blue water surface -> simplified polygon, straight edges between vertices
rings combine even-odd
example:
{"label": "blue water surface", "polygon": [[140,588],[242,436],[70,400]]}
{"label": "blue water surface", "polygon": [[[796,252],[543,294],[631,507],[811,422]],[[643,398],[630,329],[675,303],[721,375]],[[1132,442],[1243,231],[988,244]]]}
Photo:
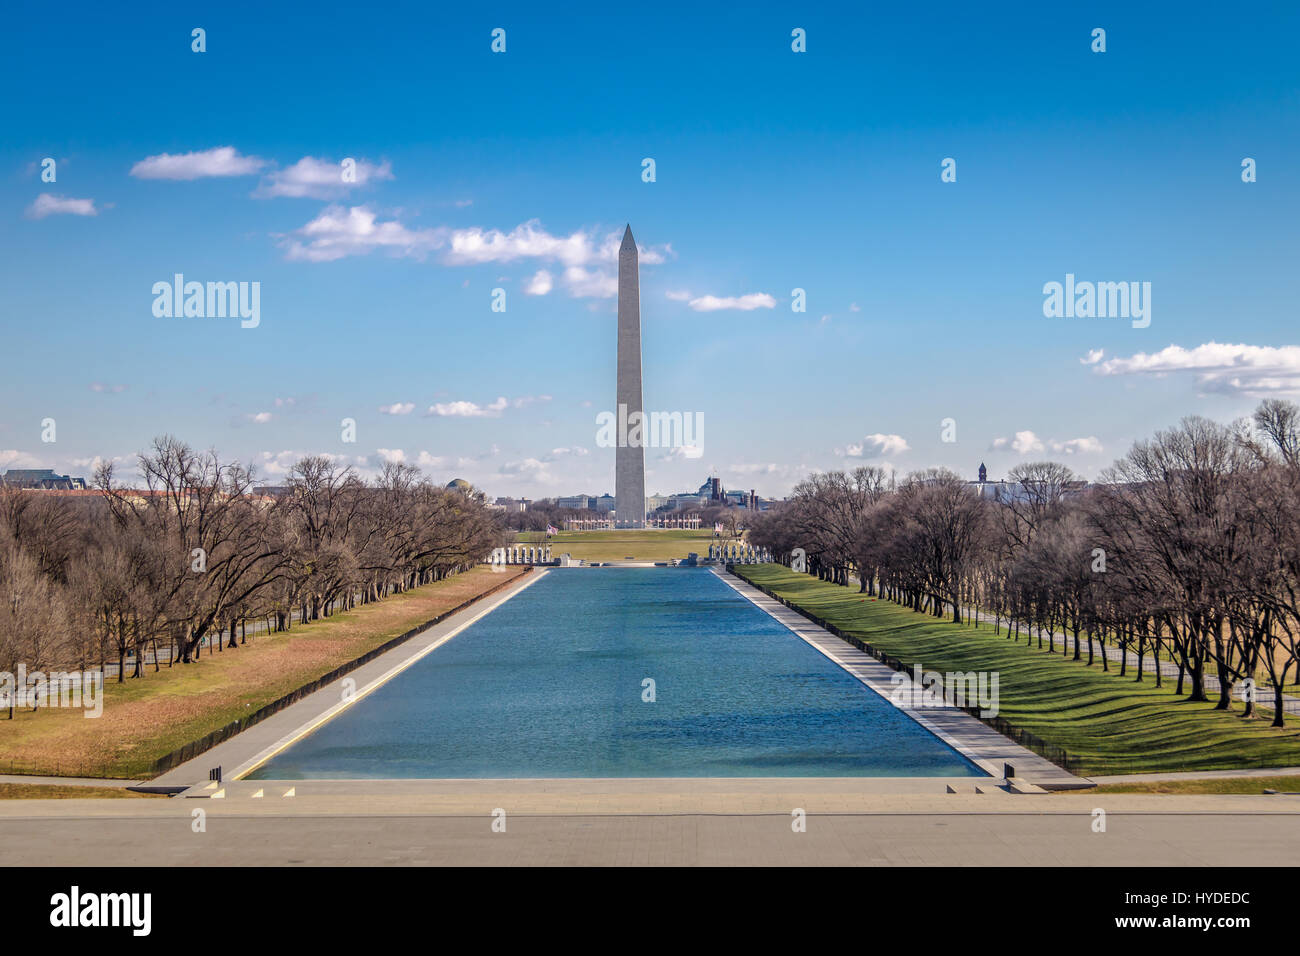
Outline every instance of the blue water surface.
{"label": "blue water surface", "polygon": [[[813,776],[983,776],[982,771],[766,614],[707,569],[661,568],[555,569],[259,769],[253,778],[412,778]],[[644,701],[646,678],[654,680],[654,702]]]}

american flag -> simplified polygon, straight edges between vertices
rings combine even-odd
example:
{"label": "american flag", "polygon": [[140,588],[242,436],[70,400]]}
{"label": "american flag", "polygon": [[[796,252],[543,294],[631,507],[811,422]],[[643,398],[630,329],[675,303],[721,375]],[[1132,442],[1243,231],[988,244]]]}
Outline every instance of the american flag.
{"label": "american flag", "polygon": [[715,528],[714,530],[716,534],[723,534],[723,527],[721,523],[715,523]]}
{"label": "american flag", "polygon": [[558,530],[552,525],[548,524],[546,533],[549,535],[553,535],[558,534]]}

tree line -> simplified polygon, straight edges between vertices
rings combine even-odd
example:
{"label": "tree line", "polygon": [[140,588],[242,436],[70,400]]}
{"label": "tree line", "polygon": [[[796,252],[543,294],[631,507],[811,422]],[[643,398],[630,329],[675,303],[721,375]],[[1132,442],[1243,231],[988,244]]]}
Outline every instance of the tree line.
{"label": "tree line", "polygon": [[173,437],[161,437],[138,460],[143,484],[129,488],[118,481],[110,464],[96,469],[93,493],[66,495],[0,486],[0,671],[77,665],[83,669],[116,659],[121,682],[132,658],[132,677],[142,676],[147,651],[157,671],[161,647],[171,648],[167,662],[192,663],[203,646],[225,650],[246,642],[249,623],[277,632],[449,576],[484,560],[505,539],[499,516],[487,507],[482,493],[438,487],[407,464],[388,463],[372,482],[325,456],[304,457],[294,464],[283,487],[270,494],[254,493],[254,473],[237,462],[224,462],[215,451],[199,452]]}
{"label": "tree line", "polygon": [[[899,480],[879,467],[812,475],[801,482],[783,507],[755,517],[749,539],[789,563],[796,548],[804,550],[809,573],[959,623],[990,619],[998,630],[1054,651],[1087,661],[1111,669],[1106,648],[1118,648],[1120,675],[1127,674],[1130,653],[1136,657],[1136,680],[1145,680],[1144,663],[1153,658],[1159,686],[1161,657],[1177,667],[1177,693],[1206,702],[1208,674],[1218,678],[1216,709],[1231,710],[1233,686],[1252,689],[1259,674],[1271,685],[1274,726],[1284,726],[1283,689],[1296,670],[1300,621],[1300,407],[1272,398],[1259,405],[1252,418],[1226,425],[1195,416],[1136,444],[1094,483],[1083,482],[1064,465],[1044,460],[1012,468],[1005,483],[979,485],[942,468],[915,472]],[[1245,716],[1256,716],[1256,693],[1243,693]]]}

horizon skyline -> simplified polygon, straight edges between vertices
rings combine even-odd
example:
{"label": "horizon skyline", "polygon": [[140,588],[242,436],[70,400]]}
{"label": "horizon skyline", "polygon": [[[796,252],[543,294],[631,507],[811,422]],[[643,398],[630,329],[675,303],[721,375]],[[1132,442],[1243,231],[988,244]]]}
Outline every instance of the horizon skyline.
{"label": "horizon skyline", "polygon": [[[77,10],[85,28],[66,34],[32,11],[15,11],[0,43],[11,88],[32,87],[10,110],[12,135],[0,148],[6,329],[11,347],[0,418],[0,469],[42,468],[89,477],[96,459],[115,461],[125,477],[153,438],[164,433],[255,467],[261,484],[277,484],[296,456],[330,453],[367,474],[400,459],[443,482],[462,477],[498,498],[604,493],[616,456],[594,440],[611,392],[619,223],[638,222],[645,409],[700,411],[710,422],[701,458],[659,448],[646,456],[646,489],[667,495],[716,473],[725,485],[780,499],[807,473],[874,464],[909,472],[945,466],[966,477],[981,461],[1002,476],[1018,462],[1055,458],[1092,481],[1133,443],[1196,413],[1225,423],[1248,415],[1262,397],[1300,397],[1295,218],[1295,90],[1285,23],[1300,26],[1300,11],[1270,4],[1274,16],[1224,24],[1107,4],[1083,14],[1026,7],[1011,26],[960,10],[940,36],[919,12],[791,12],[762,4],[741,24],[722,11],[693,11],[691,23],[594,7],[583,21],[561,24],[511,5],[488,15],[403,7],[406,36],[393,38],[378,19],[349,26],[347,58],[384,67],[263,97],[284,73],[312,77],[319,52],[336,48],[341,34],[290,5],[269,12],[239,4],[213,12]],[[154,285],[187,281],[258,284],[259,321],[156,315]],[[1148,327],[1115,317],[1048,318],[1048,285],[1138,283]],[[790,50],[792,28],[807,29],[807,53]],[[1092,28],[1107,29],[1107,52],[1090,51]],[[43,65],[57,48],[69,67],[48,74]],[[490,52],[496,27],[508,30],[506,53]],[[206,51],[191,51],[191,28],[205,28]],[[57,421],[57,442],[41,442],[44,419]],[[355,421],[356,442],[341,440],[342,420]],[[423,64],[436,42],[438,74]]]}

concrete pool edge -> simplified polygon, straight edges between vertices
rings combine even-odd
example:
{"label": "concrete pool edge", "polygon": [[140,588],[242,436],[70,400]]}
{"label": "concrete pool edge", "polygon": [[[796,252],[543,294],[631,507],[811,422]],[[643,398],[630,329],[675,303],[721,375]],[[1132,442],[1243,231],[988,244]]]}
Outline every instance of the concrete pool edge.
{"label": "concrete pool edge", "polygon": [[[513,583],[440,622],[413,638],[336,681],[312,693],[276,714],[151,780],[153,786],[192,786],[207,780],[209,768],[234,766],[229,772],[222,771],[225,780],[238,780],[257,769],[298,740],[307,735],[399,674],[528,587],[545,576],[549,569],[536,568]],[[359,685],[348,697],[344,698],[343,689],[349,679]]]}
{"label": "concrete pool edge", "polygon": [[[955,707],[898,708],[948,746],[995,779],[1002,778],[1004,764],[1012,764],[1018,778],[1038,787],[1050,790],[1087,788],[1092,783],[1065,770],[997,732],[974,717]],[[889,702],[895,671],[779,602],[734,574],[715,567],[712,572],[731,588],[874,692]]]}

